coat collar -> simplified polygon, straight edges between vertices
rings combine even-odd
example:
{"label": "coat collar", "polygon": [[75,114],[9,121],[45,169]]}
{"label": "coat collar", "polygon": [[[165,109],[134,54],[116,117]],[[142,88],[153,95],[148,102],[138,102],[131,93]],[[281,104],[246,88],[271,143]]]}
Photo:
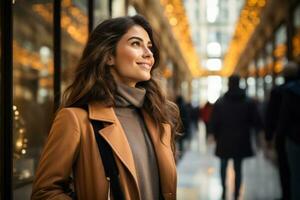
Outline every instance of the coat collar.
{"label": "coat collar", "polygon": [[[99,131],[102,136],[108,143],[117,156],[121,161],[128,169],[134,178],[137,186],[137,176],[132,152],[128,141],[125,133],[112,107],[108,107],[102,104],[97,102],[89,103],[89,119],[96,120],[111,123],[109,125]],[[171,149],[170,140],[171,142],[171,132],[169,124],[163,124],[164,128],[164,133],[161,139],[158,130],[150,116],[144,111],[142,111],[146,127],[147,127],[156,155],[158,163],[162,192],[165,194],[171,194],[176,195],[176,166]]]}
{"label": "coat collar", "polygon": [[[112,107],[108,107],[101,103],[97,102],[93,102],[89,104],[88,108],[89,112],[88,111],[89,117],[89,119],[101,121],[113,123],[117,122],[116,121],[116,117],[115,115]],[[101,112],[98,111],[102,110],[101,111]]]}

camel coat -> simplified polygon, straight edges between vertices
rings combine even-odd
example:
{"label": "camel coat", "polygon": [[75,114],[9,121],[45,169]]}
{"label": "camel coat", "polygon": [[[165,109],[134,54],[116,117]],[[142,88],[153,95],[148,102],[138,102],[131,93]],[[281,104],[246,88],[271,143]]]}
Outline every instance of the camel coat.
{"label": "camel coat", "polygon": [[[108,143],[111,147],[113,151],[120,176],[120,182],[126,200],[140,200],[140,191],[137,182],[137,176],[132,153],[128,141],[119,121],[116,116],[112,107],[106,107],[99,103],[90,103],[88,113],[80,108],[64,108],[59,111],[54,121],[44,149],[41,156],[33,186],[32,199],[35,200],[41,199],[62,200],[72,199],[64,192],[69,183],[69,177],[73,170],[75,190],[78,200],[108,200],[109,183],[106,178],[103,166],[90,120],[97,120],[101,121],[105,124],[105,128],[101,129],[99,133]],[[171,134],[170,125],[163,124],[165,131],[161,140],[154,124],[150,117],[143,111],[144,120],[150,136],[157,159],[162,194],[165,200],[176,200],[176,183],[177,181],[175,161],[171,149]]]}

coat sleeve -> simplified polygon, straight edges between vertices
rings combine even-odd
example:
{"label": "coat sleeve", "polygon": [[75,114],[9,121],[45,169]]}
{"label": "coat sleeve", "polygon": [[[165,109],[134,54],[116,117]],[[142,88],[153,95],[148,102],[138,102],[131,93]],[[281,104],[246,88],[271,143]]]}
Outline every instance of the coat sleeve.
{"label": "coat sleeve", "polygon": [[43,200],[47,199],[56,200],[67,200],[72,199],[66,194],[66,190],[69,186],[69,178],[71,174],[73,162],[75,161],[79,146],[80,138],[80,128],[78,120],[74,112],[69,108],[65,108],[59,111],[54,121],[52,126],[44,148],[38,165],[34,182],[33,187],[31,199],[34,200]]}

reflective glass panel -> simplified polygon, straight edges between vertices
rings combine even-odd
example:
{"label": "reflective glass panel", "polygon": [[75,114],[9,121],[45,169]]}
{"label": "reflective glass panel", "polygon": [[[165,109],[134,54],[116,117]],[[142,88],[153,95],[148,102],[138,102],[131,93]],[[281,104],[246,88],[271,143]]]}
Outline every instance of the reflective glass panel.
{"label": "reflective glass panel", "polygon": [[13,173],[14,199],[18,199],[23,200],[30,199],[31,185],[39,159],[41,151],[48,133],[53,116],[53,0],[42,0],[38,1],[32,0],[27,1],[16,1],[13,7],[13,96]]}
{"label": "reflective glass panel", "polygon": [[72,77],[72,73],[74,69],[77,65],[86,42],[88,37],[88,28],[87,5],[87,0],[62,0],[61,22],[62,30],[61,29],[62,37],[62,53],[61,57],[62,63],[62,91],[64,91],[66,87],[70,82]]}
{"label": "reflective glass panel", "polygon": [[94,4],[94,27],[95,27],[104,20],[108,18],[109,18],[109,9],[108,11],[109,5],[108,7],[109,3],[109,0],[103,0],[99,1],[95,1]]}

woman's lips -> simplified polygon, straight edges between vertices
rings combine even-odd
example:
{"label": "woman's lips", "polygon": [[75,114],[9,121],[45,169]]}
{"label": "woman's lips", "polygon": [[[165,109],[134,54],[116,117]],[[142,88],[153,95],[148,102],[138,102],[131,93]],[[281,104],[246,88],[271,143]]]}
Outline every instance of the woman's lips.
{"label": "woman's lips", "polygon": [[151,64],[142,62],[138,62],[137,64],[141,67],[147,69],[147,70],[151,70],[152,66]]}

